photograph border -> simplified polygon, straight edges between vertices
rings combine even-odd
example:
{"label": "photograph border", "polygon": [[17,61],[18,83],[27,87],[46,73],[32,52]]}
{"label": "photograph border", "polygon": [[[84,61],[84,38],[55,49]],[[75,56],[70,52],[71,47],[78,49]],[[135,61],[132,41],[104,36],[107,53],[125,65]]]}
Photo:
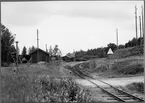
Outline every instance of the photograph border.
{"label": "photograph border", "polygon": [[[39,0],[1,0],[0,3],[0,9],[1,7],[1,2],[33,2],[37,1],[35,2],[42,1],[40,2],[47,1],[143,1],[144,2],[143,5],[145,5],[145,0],[41,0],[43,1]],[[1,42],[0,43],[0,103],[2,103],[2,94],[1,81],[2,77],[1,79],[2,74],[1,67]],[[144,29],[145,25],[145,22],[143,25],[143,33],[144,31],[143,35],[144,34],[143,36],[145,41],[145,36],[144,37],[145,33],[144,35],[145,32],[145,27]],[[145,70],[145,52],[144,55],[143,54],[144,57],[143,62],[144,68],[144,72]],[[94,103],[111,103],[109,102],[91,102]],[[1,37],[2,33],[1,28],[0,29],[0,41],[1,41]],[[1,10],[0,12],[0,23],[1,21]],[[144,84],[145,82],[145,71],[144,73]],[[145,50],[145,42],[144,43],[144,52]],[[144,94],[145,92],[145,84],[144,86]],[[145,13],[145,7],[144,9],[144,15]],[[122,103],[120,102],[114,102],[117,103]],[[129,102],[132,103],[137,103],[135,102]],[[138,103],[142,103],[144,102],[140,102]]]}

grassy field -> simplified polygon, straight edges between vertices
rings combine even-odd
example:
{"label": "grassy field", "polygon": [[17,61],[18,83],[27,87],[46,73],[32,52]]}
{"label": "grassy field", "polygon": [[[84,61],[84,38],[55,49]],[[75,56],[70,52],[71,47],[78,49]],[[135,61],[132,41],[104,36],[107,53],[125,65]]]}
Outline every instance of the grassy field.
{"label": "grassy field", "polygon": [[82,68],[83,70],[81,71],[87,72],[91,75],[93,76],[100,77],[104,77],[102,78],[107,77],[108,78],[119,77],[123,77],[132,76],[143,75],[144,71],[143,62],[143,57],[141,56],[131,56],[129,57],[117,59],[110,59],[102,58],[88,61],[88,62],[83,63],[83,68]]}
{"label": "grassy field", "polygon": [[144,91],[144,83],[142,82],[133,82],[133,83],[126,85],[126,88],[131,91],[134,92],[142,93],[143,95]]}
{"label": "grassy field", "polygon": [[13,72],[14,66],[2,68],[2,101],[3,103],[16,102],[27,102],[25,101],[34,102],[32,101],[39,102],[67,102],[72,101],[83,102],[87,102],[91,101],[90,92],[85,90],[81,88],[75,83],[71,77],[62,77],[62,76],[59,70],[60,68],[60,66],[55,64],[49,64],[45,63],[47,64],[33,64],[29,66],[25,65],[19,65],[19,71],[16,73]]}

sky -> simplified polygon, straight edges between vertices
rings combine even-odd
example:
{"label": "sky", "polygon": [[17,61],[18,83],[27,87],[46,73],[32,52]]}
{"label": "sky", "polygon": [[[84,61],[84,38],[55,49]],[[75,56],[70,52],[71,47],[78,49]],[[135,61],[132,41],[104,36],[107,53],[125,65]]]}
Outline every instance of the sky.
{"label": "sky", "polygon": [[[134,8],[136,4],[137,8],[137,13],[139,17],[141,14],[141,6],[143,5],[143,1],[47,1],[39,2],[41,1],[33,2],[1,2],[1,22],[10,30],[12,34],[16,34],[16,40],[19,41],[20,52],[25,45],[27,49],[28,48],[33,46],[37,47],[37,28],[39,31],[39,47],[44,50],[46,50],[45,46],[47,43],[47,50],[51,45],[53,49],[53,47],[57,44],[63,55],[67,54],[66,53],[75,51],[92,49],[100,47],[106,47],[110,43],[116,43],[116,29],[118,29],[119,44],[124,44],[136,36],[135,29],[135,13],[134,15],[135,8]],[[139,22],[138,20],[138,36],[139,34]]]}

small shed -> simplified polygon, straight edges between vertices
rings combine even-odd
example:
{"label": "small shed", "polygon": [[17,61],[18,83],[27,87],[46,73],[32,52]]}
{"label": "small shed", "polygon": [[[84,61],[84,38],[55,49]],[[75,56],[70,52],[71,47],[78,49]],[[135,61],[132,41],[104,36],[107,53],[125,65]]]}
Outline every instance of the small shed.
{"label": "small shed", "polygon": [[41,61],[49,62],[50,56],[48,55],[50,54],[45,51],[39,48],[37,49],[33,52],[30,54],[32,63],[37,63]]}
{"label": "small shed", "polygon": [[74,61],[74,58],[72,58],[74,57],[64,56],[62,57],[63,61],[70,62]]}
{"label": "small shed", "polygon": [[65,61],[70,62],[75,61],[75,53],[68,53],[66,56],[62,57],[63,61]]}

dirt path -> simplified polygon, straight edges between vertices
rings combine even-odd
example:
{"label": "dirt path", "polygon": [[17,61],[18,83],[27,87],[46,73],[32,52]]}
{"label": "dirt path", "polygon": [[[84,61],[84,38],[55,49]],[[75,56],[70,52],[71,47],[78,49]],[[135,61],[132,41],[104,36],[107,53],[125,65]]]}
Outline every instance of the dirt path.
{"label": "dirt path", "polygon": [[[129,77],[115,78],[101,79],[99,79],[114,86],[124,86],[133,82],[144,82],[144,76],[138,76],[136,77]],[[87,86],[94,87],[94,85],[88,81],[83,79],[76,79],[76,82],[82,85]]]}
{"label": "dirt path", "polygon": [[123,86],[124,86],[133,82],[144,82],[144,76],[138,76],[134,77],[128,77],[114,78],[102,79],[102,81],[106,82],[114,86],[120,86],[118,85]]}

